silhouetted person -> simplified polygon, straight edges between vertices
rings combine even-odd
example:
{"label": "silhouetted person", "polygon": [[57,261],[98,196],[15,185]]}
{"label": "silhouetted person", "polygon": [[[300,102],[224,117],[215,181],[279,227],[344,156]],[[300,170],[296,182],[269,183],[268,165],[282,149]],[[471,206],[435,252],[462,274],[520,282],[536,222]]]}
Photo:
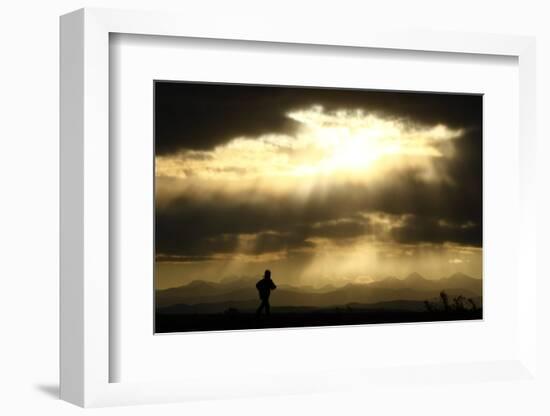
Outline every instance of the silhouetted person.
{"label": "silhouetted person", "polygon": [[256,312],[256,315],[259,316],[264,308],[266,315],[270,315],[270,307],[269,300],[270,294],[272,290],[276,289],[276,285],[274,283],[271,279],[271,274],[270,270],[266,270],[263,279],[257,282],[256,287],[259,293],[261,303]]}

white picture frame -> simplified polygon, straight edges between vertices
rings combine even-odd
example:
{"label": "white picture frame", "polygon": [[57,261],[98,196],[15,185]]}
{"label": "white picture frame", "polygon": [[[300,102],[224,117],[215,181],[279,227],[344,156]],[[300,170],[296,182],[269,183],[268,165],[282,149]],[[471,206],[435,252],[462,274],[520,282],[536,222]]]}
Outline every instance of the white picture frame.
{"label": "white picture frame", "polygon": [[[257,387],[240,379],[229,389],[212,388],[208,379],[194,379],[192,384],[183,382],[111,383],[109,375],[110,362],[115,359],[109,348],[109,310],[112,300],[109,296],[110,261],[109,256],[109,172],[110,168],[109,147],[109,34],[113,33],[306,44],[342,47],[375,48],[453,53],[515,56],[519,63],[519,128],[520,202],[518,268],[523,274],[517,296],[519,336],[518,355],[506,361],[473,363],[457,367],[451,363],[443,363],[439,366],[419,366],[415,377],[430,379],[442,371],[451,370],[466,380],[473,373],[505,378],[523,380],[536,377],[536,271],[535,162],[535,43],[534,38],[504,35],[417,32],[370,29],[329,31],[313,22],[306,32],[300,27],[278,25],[244,19],[238,24],[221,19],[208,26],[189,15],[98,9],[82,9],[61,17],[61,259],[60,398],[83,407],[182,401],[199,398],[232,397],[272,394],[333,391],[343,387],[340,381],[319,382],[313,374],[299,376],[282,373]],[[330,379],[352,378],[355,385],[374,383],[378,380],[390,380],[396,369],[381,368],[367,372],[335,371]],[[480,381],[475,376],[470,382]]]}

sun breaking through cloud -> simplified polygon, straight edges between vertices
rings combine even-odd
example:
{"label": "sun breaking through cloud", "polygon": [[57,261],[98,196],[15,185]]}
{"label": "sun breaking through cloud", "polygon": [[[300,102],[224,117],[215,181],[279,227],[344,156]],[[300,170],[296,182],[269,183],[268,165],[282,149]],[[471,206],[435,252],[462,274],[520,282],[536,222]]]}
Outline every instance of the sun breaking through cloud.
{"label": "sun breaking through cloud", "polygon": [[314,285],[375,280],[383,276],[404,274],[414,270],[436,278],[452,271],[462,271],[481,277],[481,140],[480,97],[417,95],[395,93],[359,92],[304,89],[301,95],[292,89],[237,86],[205,86],[202,90],[190,84],[171,90],[158,89],[156,101],[173,119],[163,119],[161,129],[157,131],[157,154],[155,159],[156,193],[156,254],[161,286],[166,287],[195,279],[217,280],[229,275],[250,275],[264,267],[275,268],[288,283],[306,282]]}

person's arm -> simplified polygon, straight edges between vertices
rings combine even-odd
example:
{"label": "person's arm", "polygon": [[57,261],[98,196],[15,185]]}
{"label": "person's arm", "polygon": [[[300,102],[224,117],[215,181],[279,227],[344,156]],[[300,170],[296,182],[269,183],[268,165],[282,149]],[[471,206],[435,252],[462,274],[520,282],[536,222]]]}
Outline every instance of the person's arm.
{"label": "person's arm", "polygon": [[271,289],[273,290],[277,288],[277,287],[271,279]]}

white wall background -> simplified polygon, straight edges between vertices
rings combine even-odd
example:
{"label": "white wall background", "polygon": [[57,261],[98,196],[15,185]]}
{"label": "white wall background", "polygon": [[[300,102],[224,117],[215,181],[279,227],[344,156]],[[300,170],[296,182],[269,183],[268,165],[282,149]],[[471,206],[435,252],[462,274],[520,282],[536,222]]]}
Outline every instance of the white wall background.
{"label": "white wall background", "polygon": [[[545,213],[550,211],[548,193],[550,173],[550,129],[545,119],[550,113],[550,15],[546,1],[461,0],[451,1],[434,0],[336,1],[250,1],[90,0],[86,2],[63,0],[12,0],[3,3],[0,14],[0,183],[2,194],[0,205],[0,324],[0,413],[5,415],[36,414],[73,415],[83,410],[56,399],[58,380],[58,63],[58,16],[83,6],[167,10],[176,10],[195,14],[207,24],[211,13],[226,15],[229,20],[232,14],[239,13],[280,21],[283,27],[288,19],[302,21],[306,31],[309,19],[322,20],[333,30],[340,25],[368,26],[370,22],[386,21],[390,25],[448,30],[536,35],[538,44],[538,109],[540,201],[539,206],[539,244],[550,251],[549,222]],[[92,410],[101,415],[191,414],[196,415],[233,414],[298,415],[302,413],[325,415],[353,413],[378,415],[412,413],[457,415],[466,413],[478,415],[550,414],[550,404],[545,398],[550,388],[550,384],[534,389],[531,384],[520,385],[501,382],[481,387],[473,385],[432,386],[430,395],[420,388],[394,394],[393,389],[373,397],[366,391],[360,396],[343,393],[328,395],[254,399]],[[550,308],[544,302],[550,286],[546,279],[539,283],[539,294],[541,354],[539,358],[547,376],[550,372],[548,355],[550,351]],[[539,274],[550,278],[550,268],[540,255]]]}

